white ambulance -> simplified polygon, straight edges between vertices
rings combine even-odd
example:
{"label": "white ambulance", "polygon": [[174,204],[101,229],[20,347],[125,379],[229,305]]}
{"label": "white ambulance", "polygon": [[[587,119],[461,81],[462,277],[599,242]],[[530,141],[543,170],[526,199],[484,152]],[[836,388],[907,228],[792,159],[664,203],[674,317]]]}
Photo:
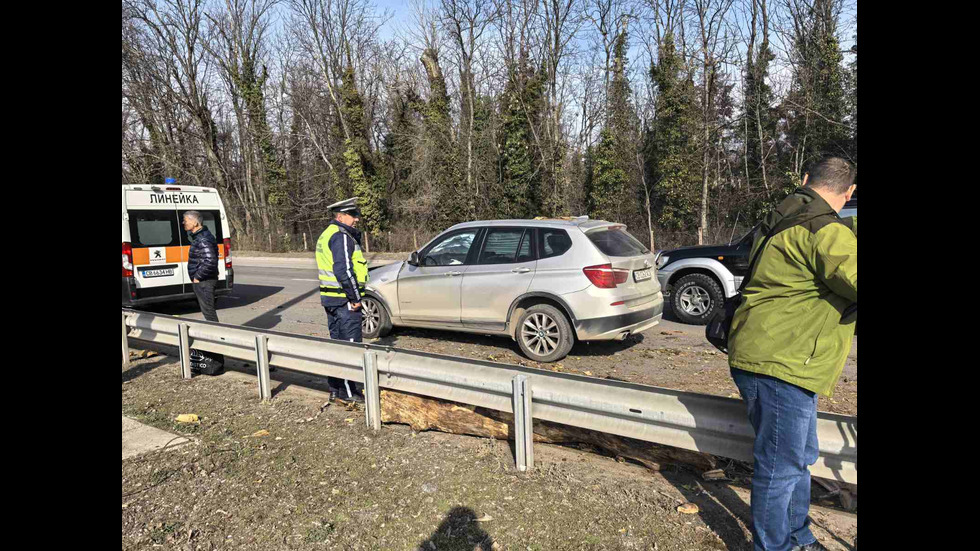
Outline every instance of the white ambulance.
{"label": "white ambulance", "polygon": [[218,244],[219,272],[216,295],[229,294],[233,285],[233,274],[230,250],[231,246],[229,226],[224,207],[216,189],[196,186],[173,185],[169,180],[165,187],[128,185],[122,185],[122,304],[130,306],[150,303],[194,298],[193,285],[187,274],[188,249],[192,240],[182,225],[183,214],[191,209],[202,213],[202,223],[215,237]]}

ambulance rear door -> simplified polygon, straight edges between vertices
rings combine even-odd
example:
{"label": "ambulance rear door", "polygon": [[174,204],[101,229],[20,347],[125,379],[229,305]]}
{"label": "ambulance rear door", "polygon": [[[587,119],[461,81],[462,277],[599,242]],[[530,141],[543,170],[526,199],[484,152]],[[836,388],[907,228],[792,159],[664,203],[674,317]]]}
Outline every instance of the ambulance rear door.
{"label": "ambulance rear door", "polygon": [[[202,218],[201,222],[214,236],[217,244],[218,260],[218,279],[223,282],[226,278],[225,265],[225,249],[223,241],[225,237],[222,224],[221,213],[217,206],[204,204],[200,207],[192,208],[178,208],[178,218],[182,223],[184,213],[190,210],[195,210],[201,213]],[[184,246],[182,259],[184,272],[186,273],[186,264],[188,259],[189,245],[194,241],[189,232],[183,232]],[[218,195],[213,193],[209,194],[202,193],[197,196],[202,200],[208,195],[216,199]],[[187,292],[193,292],[192,281],[188,279],[186,283],[188,283]]]}
{"label": "ambulance rear door", "polygon": [[148,298],[182,294],[185,292],[186,264],[181,262],[182,256],[186,259],[184,244],[183,230],[178,219],[176,206],[172,203],[160,200],[161,193],[155,191],[127,190],[127,207],[132,245],[134,272],[139,298]]}

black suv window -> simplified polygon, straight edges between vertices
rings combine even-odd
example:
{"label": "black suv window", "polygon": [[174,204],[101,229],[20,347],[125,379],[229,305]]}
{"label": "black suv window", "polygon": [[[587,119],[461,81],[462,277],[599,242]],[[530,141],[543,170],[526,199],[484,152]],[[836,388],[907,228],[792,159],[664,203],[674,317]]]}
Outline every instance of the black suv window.
{"label": "black suv window", "polygon": [[472,229],[448,235],[433,245],[426,251],[422,260],[422,266],[451,266],[464,265],[479,229]]}
{"label": "black suv window", "polygon": [[175,211],[171,210],[128,210],[132,247],[153,247],[180,246],[177,218]]}
{"label": "black suv window", "polygon": [[520,262],[533,260],[530,244],[530,237],[531,231],[520,228],[493,228],[488,230],[487,234],[483,241],[483,245],[478,264],[496,264]]}
{"label": "black suv window", "polygon": [[563,254],[570,249],[572,244],[571,239],[565,231],[560,229],[544,228],[538,228],[538,246],[541,259],[558,256]]}
{"label": "black suv window", "polygon": [[646,247],[621,227],[614,227],[608,230],[591,231],[587,235],[590,240],[603,253],[609,256],[633,256],[645,254],[651,252]]}

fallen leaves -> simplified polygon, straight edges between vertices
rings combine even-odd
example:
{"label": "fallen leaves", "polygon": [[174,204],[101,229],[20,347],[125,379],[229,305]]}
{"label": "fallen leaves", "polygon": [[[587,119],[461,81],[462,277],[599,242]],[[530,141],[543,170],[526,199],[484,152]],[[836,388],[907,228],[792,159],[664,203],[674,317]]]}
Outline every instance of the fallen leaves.
{"label": "fallen leaves", "polygon": [[250,437],[254,438],[268,436],[272,433],[265,429],[261,429],[253,433]]}

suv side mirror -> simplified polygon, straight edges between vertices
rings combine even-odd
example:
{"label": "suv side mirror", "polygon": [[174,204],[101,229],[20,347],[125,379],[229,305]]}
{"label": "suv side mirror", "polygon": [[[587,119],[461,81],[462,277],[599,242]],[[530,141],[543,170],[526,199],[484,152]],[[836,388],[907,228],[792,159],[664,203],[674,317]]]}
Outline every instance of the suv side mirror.
{"label": "suv side mirror", "polygon": [[415,266],[419,266],[419,258],[418,253],[417,251],[413,251],[407,261],[409,265]]}

